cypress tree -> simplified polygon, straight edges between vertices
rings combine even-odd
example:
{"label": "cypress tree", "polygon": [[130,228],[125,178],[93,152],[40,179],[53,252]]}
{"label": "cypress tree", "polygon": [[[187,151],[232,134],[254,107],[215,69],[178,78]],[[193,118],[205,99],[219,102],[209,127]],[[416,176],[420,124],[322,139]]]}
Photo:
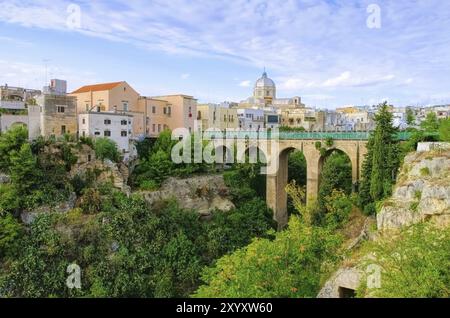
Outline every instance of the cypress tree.
{"label": "cypress tree", "polygon": [[393,126],[392,115],[386,102],[380,105],[375,118],[376,126],[375,130],[371,135],[368,144],[368,152],[363,166],[362,177],[362,182],[360,190],[360,199],[362,204],[367,212],[373,212],[373,207],[375,202],[383,199],[391,194],[392,188],[400,162],[400,153],[399,142],[396,136],[398,129]]}

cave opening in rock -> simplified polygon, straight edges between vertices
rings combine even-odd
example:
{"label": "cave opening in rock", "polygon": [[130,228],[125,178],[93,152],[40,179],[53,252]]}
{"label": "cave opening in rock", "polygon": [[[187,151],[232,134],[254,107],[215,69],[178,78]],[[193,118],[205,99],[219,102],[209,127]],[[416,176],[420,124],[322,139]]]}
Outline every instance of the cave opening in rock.
{"label": "cave opening in rock", "polygon": [[356,291],[353,289],[351,289],[343,287],[339,287],[339,298],[355,298],[356,296]]}

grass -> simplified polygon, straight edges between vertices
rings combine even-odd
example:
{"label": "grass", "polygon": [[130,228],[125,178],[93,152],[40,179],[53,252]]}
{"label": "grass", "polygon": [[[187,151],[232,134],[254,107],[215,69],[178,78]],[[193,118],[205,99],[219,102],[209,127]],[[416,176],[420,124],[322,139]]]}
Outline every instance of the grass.
{"label": "grass", "polygon": [[429,168],[428,167],[424,167],[420,169],[420,172],[421,176],[430,176],[431,173]]}
{"label": "grass", "polygon": [[419,201],[420,201],[422,194],[423,193],[419,190],[416,190],[414,194],[414,198]]}
{"label": "grass", "polygon": [[416,202],[411,203],[410,207],[409,207],[411,211],[416,212],[417,212],[418,207],[419,203],[419,201],[414,201]]}

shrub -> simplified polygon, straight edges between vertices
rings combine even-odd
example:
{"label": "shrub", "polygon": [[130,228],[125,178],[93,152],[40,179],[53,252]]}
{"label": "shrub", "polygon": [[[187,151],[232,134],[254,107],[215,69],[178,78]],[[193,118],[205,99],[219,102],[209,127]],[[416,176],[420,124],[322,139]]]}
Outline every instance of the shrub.
{"label": "shrub", "polygon": [[[444,228],[436,228],[430,223],[421,223],[406,229],[397,236],[385,236],[363,247],[364,252],[374,256],[369,260],[365,261],[363,265],[375,264],[382,268],[380,288],[368,290],[364,283],[358,290],[358,296],[408,298],[450,298],[450,268],[449,264],[450,254],[450,227]],[[362,282],[367,281],[363,277]]]}
{"label": "shrub", "polygon": [[17,253],[20,246],[20,242],[19,239],[22,234],[22,227],[16,219],[9,213],[3,216],[0,216],[0,258],[7,256],[11,256]]}
{"label": "shrub", "polygon": [[139,189],[145,191],[153,191],[158,189],[159,188],[159,184],[156,181],[152,180],[143,180],[139,185]]}
{"label": "shrub", "polygon": [[97,158],[103,160],[108,159],[114,162],[119,162],[120,160],[120,154],[117,148],[117,146],[115,142],[107,138],[98,138],[95,140],[94,147],[95,153]]}
{"label": "shrub", "polygon": [[424,167],[420,169],[420,172],[421,176],[425,177],[426,176],[430,176],[431,173],[428,167]]}

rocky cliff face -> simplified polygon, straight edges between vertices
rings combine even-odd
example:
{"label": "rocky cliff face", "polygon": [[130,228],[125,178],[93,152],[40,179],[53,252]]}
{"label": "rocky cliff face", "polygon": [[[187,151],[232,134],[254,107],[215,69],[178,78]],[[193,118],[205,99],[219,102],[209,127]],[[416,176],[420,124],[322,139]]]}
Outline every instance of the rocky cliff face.
{"label": "rocky cliff face", "polygon": [[216,209],[224,211],[228,211],[235,207],[228,197],[229,190],[225,184],[222,175],[203,175],[201,176],[196,176],[184,179],[175,178],[171,177],[164,181],[160,189],[156,191],[141,191],[141,193],[149,204],[154,204],[162,200],[175,198],[184,209],[194,209],[204,216],[208,216],[210,212]]}
{"label": "rocky cliff face", "polygon": [[423,221],[427,220],[431,220],[439,225],[445,226],[450,224],[450,150],[439,152],[425,152],[413,153],[406,156],[398,181],[391,198],[385,201],[381,210],[377,215],[377,224],[378,230],[383,230],[396,229]]}
{"label": "rocky cliff face", "polygon": [[128,194],[130,193],[131,189],[127,184],[129,175],[129,171],[127,166],[122,163],[117,164],[112,162],[109,160],[105,160],[103,161],[94,159],[96,160],[85,161],[77,163],[72,169],[69,176],[73,177],[77,175],[81,176],[85,176],[88,171],[94,171],[96,175],[96,180],[94,181],[98,184],[105,182],[111,182],[114,187]]}
{"label": "rocky cliff face", "polygon": [[[450,149],[411,153],[406,156],[398,180],[391,198],[385,201],[377,216],[377,231],[373,233],[368,232],[366,226],[361,236],[364,240],[376,240],[380,237],[391,234],[404,227],[421,222],[433,222],[438,226],[450,226]],[[361,268],[361,259],[369,257],[371,255],[363,255],[356,259],[351,258],[344,260],[343,265],[327,280],[317,297],[322,298],[332,298],[345,297],[345,292],[357,290],[364,273],[367,269]],[[358,244],[350,247],[355,253],[358,248]]]}

